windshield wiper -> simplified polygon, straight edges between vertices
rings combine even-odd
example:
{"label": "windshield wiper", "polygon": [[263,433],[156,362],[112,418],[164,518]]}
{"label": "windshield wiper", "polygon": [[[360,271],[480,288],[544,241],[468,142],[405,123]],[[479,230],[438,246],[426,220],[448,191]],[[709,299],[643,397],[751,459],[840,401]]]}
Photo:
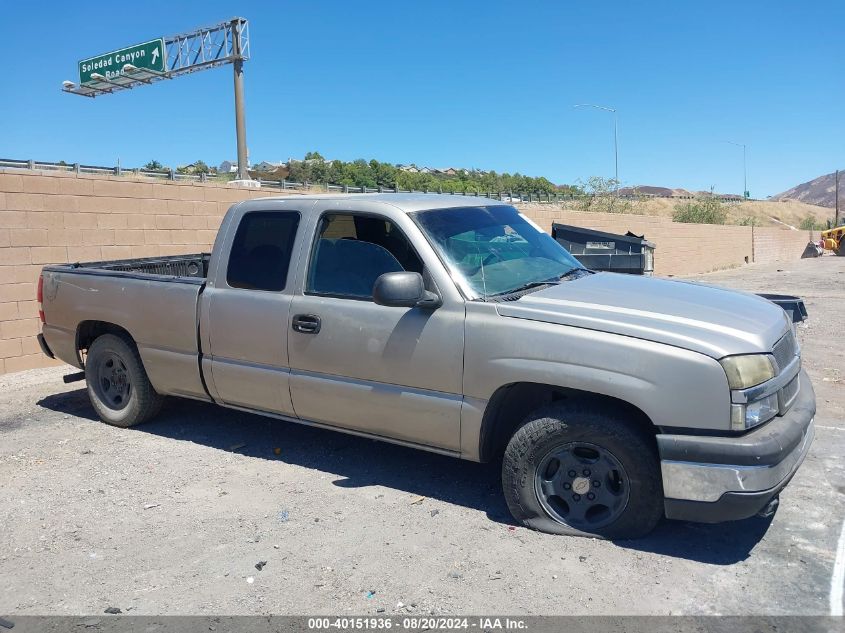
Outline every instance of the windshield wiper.
{"label": "windshield wiper", "polygon": [[573,268],[568,271],[560,276],[558,279],[561,281],[569,277],[573,277],[577,272],[579,278],[582,273],[593,274],[594,271],[584,268]]}
{"label": "windshield wiper", "polygon": [[593,274],[594,271],[583,268],[573,268],[558,277],[540,281],[535,281],[526,283],[513,289],[492,294],[486,296],[491,297],[500,297],[519,294],[529,290],[542,287],[559,285],[570,278],[575,279],[579,278],[584,274]]}
{"label": "windshield wiper", "polygon": [[559,285],[561,282],[554,279],[549,280],[529,282],[518,287],[490,295],[494,297],[516,294],[538,287]]}

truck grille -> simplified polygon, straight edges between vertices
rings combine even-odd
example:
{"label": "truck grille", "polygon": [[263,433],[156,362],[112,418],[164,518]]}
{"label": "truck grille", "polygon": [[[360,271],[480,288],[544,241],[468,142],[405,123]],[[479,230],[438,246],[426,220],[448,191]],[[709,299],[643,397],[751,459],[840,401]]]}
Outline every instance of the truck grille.
{"label": "truck grille", "polygon": [[773,354],[778,367],[778,373],[791,362],[798,352],[793,331],[791,329],[774,345]]}

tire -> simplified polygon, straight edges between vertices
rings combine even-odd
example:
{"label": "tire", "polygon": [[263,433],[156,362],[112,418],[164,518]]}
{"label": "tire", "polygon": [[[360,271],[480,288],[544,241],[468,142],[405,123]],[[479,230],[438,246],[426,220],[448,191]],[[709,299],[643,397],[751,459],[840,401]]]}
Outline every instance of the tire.
{"label": "tire", "polygon": [[126,428],[142,423],[153,417],[159,412],[164,398],[154,390],[145,371],[136,346],[129,336],[106,334],[97,337],[88,350],[85,366],[85,372],[88,392],[91,403],[100,419],[110,425]]}
{"label": "tire", "polygon": [[553,404],[534,412],[513,435],[505,451],[502,468],[503,490],[509,509],[516,520],[528,527],[545,533],[615,539],[633,539],[648,535],[661,519],[664,512],[661,472],[654,440],[647,434],[621,420],[618,413],[584,406]]}
{"label": "tire", "polygon": [[840,241],[839,243],[836,251],[836,255],[841,256],[845,256],[845,237],[843,237]]}

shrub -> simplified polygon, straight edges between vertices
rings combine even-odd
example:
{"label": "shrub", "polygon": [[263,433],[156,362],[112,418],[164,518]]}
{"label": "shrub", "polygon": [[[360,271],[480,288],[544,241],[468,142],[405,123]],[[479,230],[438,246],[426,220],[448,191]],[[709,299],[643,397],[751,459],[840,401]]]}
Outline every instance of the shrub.
{"label": "shrub", "polygon": [[719,224],[725,224],[728,214],[725,205],[712,195],[699,197],[694,201],[675,205],[673,216],[673,221],[684,223]]}
{"label": "shrub", "polygon": [[803,230],[824,230],[828,228],[827,223],[818,220],[812,215],[808,214],[805,218],[801,220],[799,228]]}
{"label": "shrub", "polygon": [[581,191],[576,200],[575,205],[578,211],[607,213],[641,213],[641,211],[635,208],[631,199],[617,196],[618,184],[615,179],[595,176],[589,178],[586,183],[578,182],[577,187]]}

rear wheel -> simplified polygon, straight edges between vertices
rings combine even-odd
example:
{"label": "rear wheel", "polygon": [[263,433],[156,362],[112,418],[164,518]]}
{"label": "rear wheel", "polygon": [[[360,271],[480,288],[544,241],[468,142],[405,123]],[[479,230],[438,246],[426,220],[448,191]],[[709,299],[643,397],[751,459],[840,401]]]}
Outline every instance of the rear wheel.
{"label": "rear wheel", "polygon": [[838,244],[838,249],[837,247],[836,254],[839,256],[845,256],[845,236],[843,236],[840,240]]}
{"label": "rear wheel", "polygon": [[149,381],[134,342],[127,337],[113,334],[106,334],[98,337],[91,345],[88,351],[85,366],[85,371],[89,397],[94,408],[102,421],[115,426],[130,427],[145,421],[157,414],[163,401],[163,397],[156,393]]}
{"label": "rear wheel", "polygon": [[653,439],[636,427],[619,419],[611,412],[602,412],[557,404],[543,408],[530,416],[509,441],[503,462],[503,489],[509,507],[514,517],[528,527],[549,533],[619,539],[641,537],[650,532],[663,516],[663,497],[659,464]]}

